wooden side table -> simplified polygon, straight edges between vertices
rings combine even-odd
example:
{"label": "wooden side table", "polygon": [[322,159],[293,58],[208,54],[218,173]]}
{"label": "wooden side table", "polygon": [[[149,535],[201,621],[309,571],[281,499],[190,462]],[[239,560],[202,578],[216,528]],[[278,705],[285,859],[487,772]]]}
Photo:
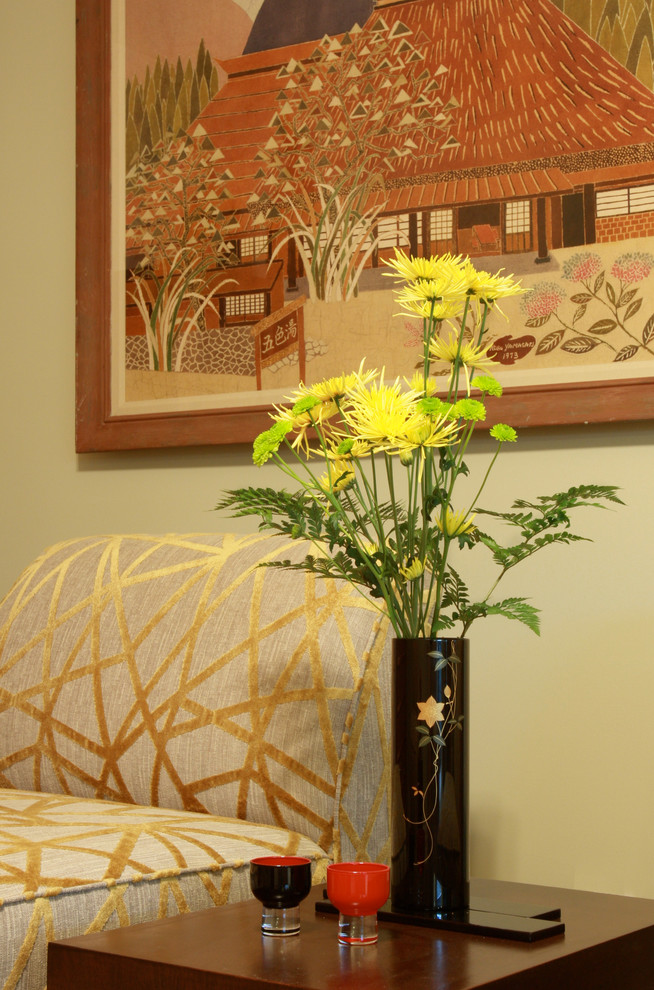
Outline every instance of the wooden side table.
{"label": "wooden side table", "polygon": [[283,987],[311,990],[464,990],[484,987],[494,990],[641,990],[654,989],[654,900],[649,900],[492,881],[473,881],[473,896],[504,899],[519,903],[555,903],[561,908],[565,934],[532,944],[381,922],[377,945],[353,948],[338,945],[336,917],[315,913],[314,902],[323,895],[318,887],[301,906],[301,935],[287,938],[271,938],[260,935],[260,904],[252,901],[51,943],[48,955],[48,990],[63,990],[87,986],[106,990],[182,988],[189,990],[279,990]]}

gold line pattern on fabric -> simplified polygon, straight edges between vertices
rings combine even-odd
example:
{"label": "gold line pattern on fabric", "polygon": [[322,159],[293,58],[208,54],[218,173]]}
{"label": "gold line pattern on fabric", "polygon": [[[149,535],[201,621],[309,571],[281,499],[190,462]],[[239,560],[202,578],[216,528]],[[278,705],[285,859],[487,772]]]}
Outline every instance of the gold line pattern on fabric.
{"label": "gold line pattern on fabric", "polygon": [[[301,835],[281,829],[198,813],[149,808],[129,804],[105,803],[99,813],[97,800],[16,790],[0,792],[0,877],[1,907],[13,901],[56,897],[67,890],[91,885],[109,887],[126,882],[135,883],[179,876],[197,870],[200,862],[204,874],[242,866],[252,856],[263,852],[278,855],[306,855],[313,859],[326,858],[316,846]],[[231,853],[229,863],[216,847],[225,848],[224,839]]]}
{"label": "gold line pattern on fabric", "polygon": [[[2,990],[26,988],[44,959],[47,940],[204,908],[248,896],[246,863],[261,852],[309,855],[315,863],[314,882],[324,880],[328,858],[380,859],[388,856],[389,782],[386,727],[388,716],[388,625],[373,605],[347,584],[316,579],[313,575],[257,566],[261,561],[303,557],[307,549],[278,537],[194,534],[157,536],[139,535],[80,538],[52,546],[24,571],[0,605],[0,910],[19,909],[21,919],[12,921],[12,947],[0,974]],[[75,896],[76,927],[67,928],[65,905]]]}

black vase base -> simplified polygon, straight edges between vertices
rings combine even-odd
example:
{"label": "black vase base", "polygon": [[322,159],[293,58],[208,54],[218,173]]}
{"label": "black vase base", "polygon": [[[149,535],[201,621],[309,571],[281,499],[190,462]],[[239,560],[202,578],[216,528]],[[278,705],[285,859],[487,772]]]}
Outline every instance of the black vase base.
{"label": "black vase base", "polygon": [[[526,942],[533,942],[563,934],[566,928],[561,919],[560,909],[533,905],[524,905],[498,900],[471,897],[470,908],[452,912],[412,912],[393,908],[389,901],[378,912],[378,921],[388,922]],[[337,914],[336,910],[324,894],[324,900],[316,902],[316,912],[321,913]]]}

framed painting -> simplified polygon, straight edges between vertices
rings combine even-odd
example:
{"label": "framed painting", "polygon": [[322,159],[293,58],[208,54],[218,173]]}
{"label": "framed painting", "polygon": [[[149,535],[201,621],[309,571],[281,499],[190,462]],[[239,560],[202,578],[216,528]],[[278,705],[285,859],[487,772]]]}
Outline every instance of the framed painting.
{"label": "framed painting", "polygon": [[529,291],[495,311],[485,341],[506,389],[500,416],[517,427],[653,418],[654,412],[654,77],[648,27],[598,2],[488,0],[323,0],[77,0],[77,358],[76,443],[78,451],[247,442],[269,425],[268,411],[300,384],[354,371],[363,359],[392,378],[411,375],[418,356],[419,320],[399,315],[386,263],[397,249],[410,255],[467,254],[484,271],[513,273]]}

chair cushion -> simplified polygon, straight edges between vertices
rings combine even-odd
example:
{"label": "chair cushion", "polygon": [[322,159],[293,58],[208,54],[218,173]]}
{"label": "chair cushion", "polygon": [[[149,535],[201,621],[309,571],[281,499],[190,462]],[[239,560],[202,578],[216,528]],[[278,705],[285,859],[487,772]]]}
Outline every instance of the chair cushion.
{"label": "chair cushion", "polygon": [[211,907],[249,897],[249,860],[257,855],[280,854],[301,855],[313,860],[313,882],[324,882],[327,856],[318,845],[301,834],[276,827],[199,813],[20,790],[0,789],[0,929],[3,937],[0,958],[0,987],[42,987],[45,981],[47,941]]}

